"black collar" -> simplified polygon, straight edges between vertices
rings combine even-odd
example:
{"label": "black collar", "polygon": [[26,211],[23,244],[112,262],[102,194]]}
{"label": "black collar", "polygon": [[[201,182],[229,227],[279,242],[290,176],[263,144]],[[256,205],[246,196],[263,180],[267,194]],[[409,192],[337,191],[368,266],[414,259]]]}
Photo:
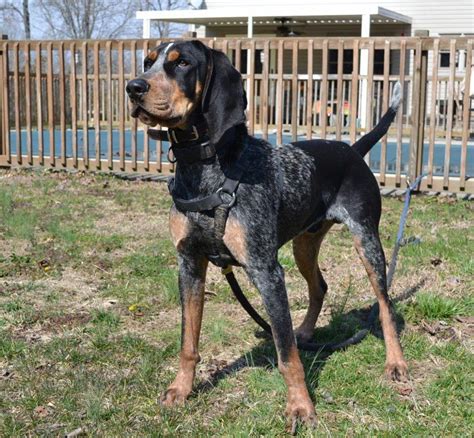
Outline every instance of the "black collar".
{"label": "black collar", "polygon": [[206,160],[215,156],[217,152],[215,146],[210,141],[207,126],[203,124],[201,125],[193,125],[188,129],[184,130],[176,128],[171,128],[166,131],[157,129],[148,129],[148,134],[153,140],[170,141],[170,151],[171,149],[176,160],[172,161],[168,155],[169,162],[174,162],[190,164],[200,161]]}

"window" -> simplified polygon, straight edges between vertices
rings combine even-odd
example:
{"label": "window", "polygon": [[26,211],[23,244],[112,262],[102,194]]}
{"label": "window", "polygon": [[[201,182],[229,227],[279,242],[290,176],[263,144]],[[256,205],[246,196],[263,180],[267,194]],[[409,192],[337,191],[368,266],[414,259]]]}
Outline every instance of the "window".
{"label": "window", "polygon": [[444,52],[446,53],[440,53],[439,63],[439,67],[449,67],[450,63],[450,53],[448,52]]}
{"label": "window", "polygon": [[[351,74],[353,69],[353,49],[345,49],[343,53],[343,74]],[[337,74],[338,58],[338,49],[330,49],[328,55],[328,74]]]}
{"label": "window", "polygon": [[[440,52],[439,63],[439,67],[442,68],[449,68],[450,66],[450,52]],[[456,51],[455,61],[456,69],[459,65],[459,53],[460,52]]]}

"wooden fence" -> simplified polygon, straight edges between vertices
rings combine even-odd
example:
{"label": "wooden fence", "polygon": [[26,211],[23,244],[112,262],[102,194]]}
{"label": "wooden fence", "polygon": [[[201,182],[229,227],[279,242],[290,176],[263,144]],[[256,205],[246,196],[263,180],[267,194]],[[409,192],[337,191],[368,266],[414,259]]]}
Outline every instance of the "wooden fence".
{"label": "wooden fence", "polygon": [[[273,38],[269,39],[210,39],[202,41],[214,48],[223,51],[242,73],[249,103],[247,112],[249,131],[277,144],[305,138],[334,138],[352,142],[375,124],[388,107],[392,87],[399,80],[402,85],[404,104],[388,135],[367,159],[382,187],[405,187],[407,178],[413,179],[422,172],[427,174],[421,185],[422,189],[474,192],[474,121],[473,100],[463,89],[469,90],[474,40],[466,38],[445,39],[441,38]],[[129,117],[125,89],[126,82],[142,71],[143,55],[161,41],[151,40],[95,41],[4,41],[0,56],[1,93],[0,166],[27,166],[38,165],[51,167],[135,172],[168,173],[174,170],[166,158],[168,144],[149,139],[145,128]]]}

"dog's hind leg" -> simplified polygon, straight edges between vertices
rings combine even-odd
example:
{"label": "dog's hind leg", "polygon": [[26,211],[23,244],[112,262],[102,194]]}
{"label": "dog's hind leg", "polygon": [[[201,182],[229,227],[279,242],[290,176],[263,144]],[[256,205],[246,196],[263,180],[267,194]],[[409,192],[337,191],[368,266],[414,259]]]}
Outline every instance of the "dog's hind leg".
{"label": "dog's hind leg", "polygon": [[327,289],[327,285],[318,266],[318,256],[321,244],[326,234],[334,223],[328,221],[322,223],[318,229],[314,232],[306,232],[293,239],[293,251],[296,263],[299,270],[307,282],[309,297],[309,304],[307,312],[303,321],[295,332],[297,339],[306,342],[312,338],[314,333],[314,328],[321,310],[323,302]]}
{"label": "dog's hind leg", "polygon": [[348,227],[353,235],[354,244],[359,256],[363,263],[379,304],[379,315],[386,348],[386,360],[385,371],[387,376],[393,380],[406,381],[408,376],[408,368],[404,358],[402,350],[396,329],[396,325],[387,290],[386,267],[385,257],[378,233],[378,226],[380,215],[380,196],[377,192],[377,197],[372,198],[370,202],[364,201],[363,197],[358,199],[355,195],[348,197],[349,201],[345,203],[346,207],[339,210],[344,212],[340,218]]}
{"label": "dog's hind leg", "polygon": [[404,358],[399,339],[397,333],[395,319],[391,307],[387,289],[385,258],[377,230],[372,230],[369,232],[365,232],[361,235],[354,232],[354,241],[356,249],[363,263],[377,298],[379,306],[379,316],[384,337],[386,349],[386,360],[385,371],[388,377],[397,381],[406,381],[408,376],[408,368]]}

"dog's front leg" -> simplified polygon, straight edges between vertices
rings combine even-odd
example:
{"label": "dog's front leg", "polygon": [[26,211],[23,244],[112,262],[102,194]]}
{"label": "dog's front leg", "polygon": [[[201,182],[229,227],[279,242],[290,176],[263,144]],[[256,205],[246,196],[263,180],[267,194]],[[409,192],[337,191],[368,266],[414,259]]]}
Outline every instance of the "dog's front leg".
{"label": "dog's front leg", "polygon": [[161,398],[161,402],[166,406],[183,403],[191,392],[194,378],[196,365],[200,359],[198,351],[198,345],[202,319],[204,296],[204,288],[207,265],[207,258],[200,256],[194,256],[181,254],[178,256],[179,266],[179,286],[182,308],[182,324],[181,347],[179,366],[178,372],[174,381],[164,393]]}
{"label": "dog's front leg", "polygon": [[310,426],[314,426],[316,422],[315,409],[306,387],[304,371],[296,345],[284,280],[284,271],[276,260],[269,266],[256,266],[252,268],[247,268],[247,273],[260,292],[267,312],[269,316],[274,340],[278,356],[278,367],[283,376],[288,388],[288,395],[286,413],[289,420],[293,423],[299,419]]}

